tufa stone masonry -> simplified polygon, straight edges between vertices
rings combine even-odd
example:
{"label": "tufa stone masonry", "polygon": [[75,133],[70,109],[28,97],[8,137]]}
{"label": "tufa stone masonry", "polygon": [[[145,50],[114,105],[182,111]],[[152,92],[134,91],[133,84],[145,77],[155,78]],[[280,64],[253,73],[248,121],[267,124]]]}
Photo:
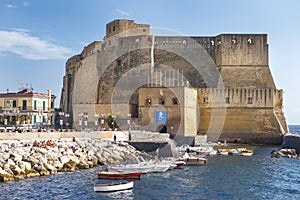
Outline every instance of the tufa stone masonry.
{"label": "tufa stone masonry", "polygon": [[222,141],[242,143],[281,144],[283,136],[288,130],[283,111],[283,91],[276,88],[269,66],[269,50],[267,34],[223,34],[208,37],[196,36],[191,37],[183,36],[159,36],[150,34],[150,26],[146,24],[137,24],[132,20],[114,20],[106,25],[106,35],[102,41],[95,41],[85,47],[81,53],[68,59],[63,84],[60,108],[66,113],[70,113],[70,123],[75,129],[94,128],[107,128],[107,117],[109,113],[113,114],[118,117],[118,125],[122,130],[137,129],[152,131],[168,132],[173,136],[188,136],[207,135],[208,141]]}

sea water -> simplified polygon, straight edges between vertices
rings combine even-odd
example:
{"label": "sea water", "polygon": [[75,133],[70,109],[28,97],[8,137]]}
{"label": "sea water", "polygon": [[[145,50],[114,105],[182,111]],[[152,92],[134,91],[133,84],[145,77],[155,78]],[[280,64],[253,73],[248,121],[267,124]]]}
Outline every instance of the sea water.
{"label": "sea water", "polygon": [[[279,146],[258,146],[254,147],[254,154],[252,157],[234,156],[217,156],[207,157],[208,161],[206,165],[202,166],[184,166],[180,169],[171,170],[164,173],[154,173],[142,175],[140,180],[136,180],[132,190],[123,191],[108,193],[97,193],[93,191],[93,184],[107,182],[109,181],[97,179],[97,173],[100,168],[96,167],[91,169],[60,173],[50,176],[39,177],[16,181],[0,183],[0,199],[88,199],[155,199],[159,200],[164,199],[266,199],[300,199],[300,175],[299,170],[300,164],[300,160],[296,159],[280,158],[271,158],[270,154],[272,150],[277,150]],[[300,133],[300,126],[289,126],[291,132]]]}

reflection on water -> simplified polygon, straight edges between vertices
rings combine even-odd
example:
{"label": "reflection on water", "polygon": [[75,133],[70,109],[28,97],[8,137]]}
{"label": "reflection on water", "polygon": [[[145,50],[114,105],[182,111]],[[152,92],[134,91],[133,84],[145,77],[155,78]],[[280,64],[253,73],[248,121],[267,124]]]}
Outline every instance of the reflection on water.
{"label": "reflection on water", "polygon": [[233,156],[224,156],[208,157],[208,163],[204,166],[186,166],[181,169],[176,169],[163,173],[155,173],[142,175],[141,180],[135,181],[134,188],[130,190],[108,193],[97,193],[93,191],[94,184],[104,181],[97,178],[98,167],[87,170],[79,170],[75,172],[61,173],[51,176],[32,178],[20,181],[15,181],[4,183],[0,183],[0,199],[87,199],[190,199],[289,199],[297,199],[300,195],[300,175],[298,172],[300,160],[294,159],[278,159],[270,157],[270,152],[278,147],[256,147],[253,157]]}

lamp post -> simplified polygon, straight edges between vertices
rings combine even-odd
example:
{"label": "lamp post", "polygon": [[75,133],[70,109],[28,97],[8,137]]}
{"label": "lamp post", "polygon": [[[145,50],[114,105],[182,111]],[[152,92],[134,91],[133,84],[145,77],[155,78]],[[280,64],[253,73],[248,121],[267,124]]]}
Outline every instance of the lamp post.
{"label": "lamp post", "polygon": [[97,126],[98,127],[99,114],[95,113],[95,130],[98,130]]}
{"label": "lamp post", "polygon": [[101,114],[101,130],[104,130],[105,116],[104,114]]}
{"label": "lamp post", "polygon": [[4,116],[4,121],[5,131],[6,131],[8,123],[8,118],[7,120],[6,116],[9,115],[9,111],[5,111],[3,112]]}
{"label": "lamp post", "polygon": [[27,112],[27,118],[28,132],[30,129],[31,119],[32,113],[31,112]]}
{"label": "lamp post", "polygon": [[66,113],[68,114],[65,114],[66,122],[66,128],[68,132],[69,124],[69,120],[70,114]]}
{"label": "lamp post", "polygon": [[42,115],[43,117],[43,110],[38,110],[39,122],[39,129],[41,129],[43,124]]}
{"label": "lamp post", "polygon": [[88,115],[89,114],[85,113],[83,115],[84,120],[84,124],[87,130],[88,126]]}
{"label": "lamp post", "polygon": [[128,116],[127,124],[128,122],[128,132],[129,142],[131,139],[131,113],[128,113],[127,117]]}
{"label": "lamp post", "polygon": [[78,115],[79,119],[79,125],[81,128],[81,132],[82,130],[82,123],[83,113],[79,113]]}
{"label": "lamp post", "polygon": [[14,109],[13,112],[14,118],[15,116],[15,121],[16,129],[18,129],[19,122],[18,119],[19,110]]}
{"label": "lamp post", "polygon": [[60,120],[60,128],[62,132],[63,120],[64,112],[59,112]]}

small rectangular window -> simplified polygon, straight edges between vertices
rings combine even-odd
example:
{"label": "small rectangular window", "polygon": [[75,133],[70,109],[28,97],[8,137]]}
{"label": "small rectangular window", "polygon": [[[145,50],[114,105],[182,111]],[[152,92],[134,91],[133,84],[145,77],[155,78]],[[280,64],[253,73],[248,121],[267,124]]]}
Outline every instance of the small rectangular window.
{"label": "small rectangular window", "polygon": [[22,110],[27,110],[27,100],[23,100],[22,103]]}
{"label": "small rectangular window", "polygon": [[17,101],[15,100],[13,100],[13,108],[16,108],[17,106]]}
{"label": "small rectangular window", "polygon": [[143,32],[146,32],[146,29],[143,29]]}
{"label": "small rectangular window", "polygon": [[225,99],[225,103],[229,104],[230,102],[230,100],[227,96]]}
{"label": "small rectangular window", "polygon": [[208,103],[208,97],[204,97],[203,99],[203,103]]}
{"label": "small rectangular window", "polygon": [[248,104],[253,104],[253,99],[254,98],[250,97],[248,99]]}

